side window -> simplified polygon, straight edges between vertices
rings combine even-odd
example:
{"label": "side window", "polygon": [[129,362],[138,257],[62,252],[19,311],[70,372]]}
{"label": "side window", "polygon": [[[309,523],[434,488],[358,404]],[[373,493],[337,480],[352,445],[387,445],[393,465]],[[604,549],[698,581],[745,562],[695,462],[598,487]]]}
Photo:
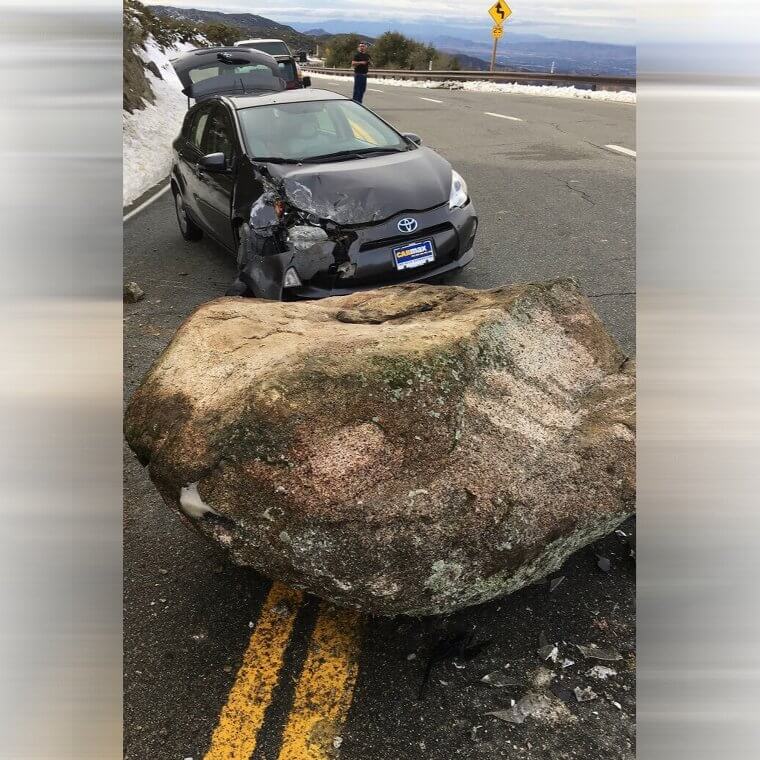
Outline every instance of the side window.
{"label": "side window", "polygon": [[208,128],[204,137],[201,150],[205,154],[220,152],[224,154],[227,162],[231,161],[234,155],[234,143],[232,137],[232,128],[227,115],[223,108],[217,107],[212,113],[209,121]]}
{"label": "side window", "polygon": [[202,109],[194,115],[193,119],[190,125],[189,134],[189,140],[195,147],[201,150],[205,131],[209,116],[209,109]]}

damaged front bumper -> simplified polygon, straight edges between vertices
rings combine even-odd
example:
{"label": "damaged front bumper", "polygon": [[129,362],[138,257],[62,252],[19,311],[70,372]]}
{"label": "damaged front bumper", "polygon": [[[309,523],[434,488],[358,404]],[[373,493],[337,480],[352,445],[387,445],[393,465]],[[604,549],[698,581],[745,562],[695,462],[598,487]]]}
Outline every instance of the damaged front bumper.
{"label": "damaged front bumper", "polygon": [[[469,201],[464,207],[450,209],[447,203],[425,212],[411,214],[401,213],[382,222],[354,227],[333,225],[326,227],[304,224],[292,226],[287,232],[282,252],[252,256],[238,276],[256,296],[278,300],[284,296],[309,299],[341,295],[382,286],[430,279],[461,269],[474,259],[473,245],[478,223],[473,204]],[[434,253],[434,260],[416,268],[398,270],[395,262],[394,249],[402,245],[430,240]],[[413,234],[400,234],[398,220],[412,215],[419,225]]]}

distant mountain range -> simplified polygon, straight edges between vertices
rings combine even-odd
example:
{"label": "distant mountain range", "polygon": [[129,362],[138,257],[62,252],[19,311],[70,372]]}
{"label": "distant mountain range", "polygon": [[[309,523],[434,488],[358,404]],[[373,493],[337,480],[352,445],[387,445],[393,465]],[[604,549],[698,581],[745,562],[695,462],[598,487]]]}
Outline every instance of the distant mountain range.
{"label": "distant mountain range", "polygon": [[[537,34],[515,32],[507,25],[498,46],[497,65],[513,70],[549,71],[553,68],[558,73],[636,76],[636,46],[558,39]],[[443,52],[457,55],[463,68],[488,69],[491,56],[492,40],[489,26],[462,26],[458,34],[452,34],[451,24],[422,24],[415,22],[399,22],[393,24],[392,29],[420,41],[431,44]],[[354,31],[377,36],[390,28],[387,22],[366,22],[330,20],[320,22],[315,30],[313,20],[310,25],[295,23],[295,29],[316,31],[326,35]]]}
{"label": "distant mountain range", "polygon": [[[630,76],[636,75],[636,50],[634,46],[614,45],[546,38],[524,40],[520,36],[504,34],[497,49],[497,65],[513,70],[540,71],[553,71],[560,73]],[[442,35],[427,40],[441,51],[452,53],[461,53],[490,60],[492,40],[468,40]]]}
{"label": "distant mountain range", "polygon": [[150,10],[156,15],[199,23],[221,23],[242,28],[252,38],[275,38],[284,40],[294,50],[307,50],[313,48],[315,44],[314,36],[306,34],[292,27],[255,14],[247,13],[227,13],[190,8],[190,9],[161,5],[149,5]]}
{"label": "distant mountain range", "polygon": [[[511,30],[508,25],[498,47],[497,65],[506,69],[525,71],[546,71],[598,75],[636,76],[636,48],[632,46],[556,39],[536,34],[522,34]],[[252,13],[229,13],[151,4],[150,9],[158,15],[188,20],[196,23],[217,22],[239,27],[252,37],[274,37],[282,39],[296,50],[313,50],[317,44],[321,46],[335,36],[350,33],[362,34],[370,42],[378,35],[390,29],[387,22],[353,22],[334,20],[286,25]],[[451,25],[408,23],[393,24],[393,30],[434,46],[439,50],[458,57],[462,70],[488,70],[491,55],[492,43],[489,27],[463,26],[461,34],[452,34]]]}

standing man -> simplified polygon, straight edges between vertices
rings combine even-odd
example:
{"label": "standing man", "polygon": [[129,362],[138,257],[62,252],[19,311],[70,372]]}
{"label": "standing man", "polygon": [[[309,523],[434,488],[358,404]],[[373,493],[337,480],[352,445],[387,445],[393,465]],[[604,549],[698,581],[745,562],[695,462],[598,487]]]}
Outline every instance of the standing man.
{"label": "standing man", "polygon": [[367,44],[363,42],[358,45],[358,51],[354,55],[351,64],[354,69],[354,83],[353,100],[361,104],[366,90],[367,83],[368,67],[371,61],[370,57],[367,53]]}

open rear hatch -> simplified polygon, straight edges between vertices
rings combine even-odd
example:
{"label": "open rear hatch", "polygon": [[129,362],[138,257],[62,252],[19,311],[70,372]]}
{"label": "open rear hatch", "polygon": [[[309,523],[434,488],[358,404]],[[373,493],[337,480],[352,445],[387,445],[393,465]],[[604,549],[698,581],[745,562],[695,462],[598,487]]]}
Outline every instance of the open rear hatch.
{"label": "open rear hatch", "polygon": [[233,48],[213,48],[193,50],[175,59],[172,63],[183,87],[183,93],[198,102],[215,95],[241,95],[283,91],[286,87],[286,81],[282,78],[276,59],[270,55],[257,50]]}

